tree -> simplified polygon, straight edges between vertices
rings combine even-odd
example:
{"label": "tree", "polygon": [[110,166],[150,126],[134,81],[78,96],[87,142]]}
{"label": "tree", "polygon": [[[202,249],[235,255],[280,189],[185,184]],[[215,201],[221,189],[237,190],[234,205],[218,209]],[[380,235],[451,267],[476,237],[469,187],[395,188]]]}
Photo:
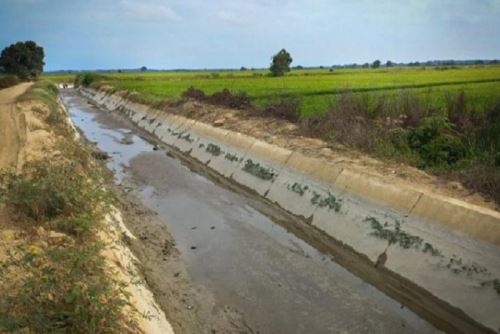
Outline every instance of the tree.
{"label": "tree", "polygon": [[147,67],[146,66],[142,66],[140,69],[141,72],[146,72],[147,71]]}
{"label": "tree", "polygon": [[381,64],[381,61],[379,60],[375,60],[372,64],[372,68],[379,68]]}
{"label": "tree", "polygon": [[389,60],[386,62],[386,67],[392,67],[393,66],[393,62]]}
{"label": "tree", "polygon": [[43,71],[44,61],[44,49],[32,41],[27,41],[25,42],[18,42],[7,47],[3,50],[0,56],[0,67],[3,68],[3,71],[9,74],[13,74],[24,80],[29,80],[37,78]]}
{"label": "tree", "polygon": [[270,67],[270,71],[273,76],[283,76],[285,73],[290,71],[290,64],[291,64],[293,60],[290,54],[284,49],[281,49],[277,54],[272,57],[272,62]]}

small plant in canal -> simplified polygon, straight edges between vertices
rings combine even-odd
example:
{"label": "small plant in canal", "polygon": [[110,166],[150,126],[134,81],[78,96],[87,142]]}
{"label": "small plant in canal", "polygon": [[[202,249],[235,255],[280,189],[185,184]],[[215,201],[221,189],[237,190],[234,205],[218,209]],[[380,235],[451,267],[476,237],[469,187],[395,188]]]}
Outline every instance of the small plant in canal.
{"label": "small plant in canal", "polygon": [[299,183],[295,182],[291,187],[288,183],[287,188],[287,189],[293,191],[293,192],[299,194],[297,195],[303,196],[305,193],[309,188],[307,185],[303,185]]}
{"label": "small plant in canal", "polygon": [[271,168],[266,168],[262,166],[258,163],[254,163],[251,159],[247,159],[243,168],[243,170],[250,174],[251,174],[264,180],[274,180],[276,176],[276,175],[275,171]]}
{"label": "small plant in canal", "polygon": [[191,138],[190,139],[190,135],[188,132],[187,135],[186,133],[183,137],[182,134],[179,134],[178,138],[186,141],[190,143],[191,143],[195,140]]}
{"label": "small plant in canal", "polygon": [[[399,246],[406,249],[413,248],[419,249],[423,242],[423,240],[421,237],[412,235],[402,230],[401,229],[401,223],[398,221],[396,221],[394,229],[387,228],[386,224],[382,225],[376,218],[372,217],[368,217],[364,220],[367,222],[370,222],[372,230],[370,234],[381,239],[388,240],[390,244],[399,244]],[[435,252],[439,252],[436,249]]]}
{"label": "small plant in canal", "polygon": [[207,152],[213,155],[214,156],[218,156],[222,154],[221,148],[217,145],[215,145],[211,143],[209,143],[206,148],[206,152]]}
{"label": "small plant in canal", "polygon": [[479,265],[479,264],[473,262],[471,263],[464,263],[461,257],[454,255],[450,259],[446,266],[449,269],[454,273],[457,274],[461,273],[465,273],[469,276],[473,274],[488,274],[488,269]]}
{"label": "small plant in canal", "polygon": [[234,162],[239,160],[238,156],[236,154],[226,153],[225,155],[225,159],[231,162]]}
{"label": "small plant in canal", "polygon": [[342,206],[341,201],[342,203],[342,200],[337,198],[329,192],[327,196],[325,197],[321,196],[321,194],[320,194],[315,191],[313,191],[313,196],[311,199],[311,204],[315,205],[321,208],[326,207],[330,210],[332,210],[332,209],[336,212],[340,212]]}
{"label": "small plant in canal", "polygon": [[483,287],[487,286],[491,286],[496,292],[500,297],[500,280],[496,278],[495,279],[481,282],[481,286]]}
{"label": "small plant in canal", "polygon": [[437,249],[433,247],[433,245],[427,242],[425,242],[424,245],[424,247],[422,251],[425,253],[429,253],[433,256],[441,256],[441,252]]}

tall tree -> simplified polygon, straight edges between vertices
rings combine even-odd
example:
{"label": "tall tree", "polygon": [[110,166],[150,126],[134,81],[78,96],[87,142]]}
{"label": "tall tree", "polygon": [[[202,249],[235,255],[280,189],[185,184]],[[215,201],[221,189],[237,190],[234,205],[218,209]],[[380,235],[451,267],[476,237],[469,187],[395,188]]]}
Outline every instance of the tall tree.
{"label": "tall tree", "polygon": [[281,49],[277,54],[272,57],[272,62],[270,67],[270,71],[273,76],[283,76],[285,73],[290,71],[290,66],[293,60],[290,54],[284,49]]}
{"label": "tall tree", "polygon": [[7,47],[3,50],[0,56],[0,66],[4,72],[15,75],[24,80],[29,80],[37,78],[43,71],[44,61],[44,49],[32,41],[27,41],[25,42],[18,42]]}
{"label": "tall tree", "polygon": [[372,68],[379,68],[381,64],[381,61],[379,60],[375,60],[372,64]]}

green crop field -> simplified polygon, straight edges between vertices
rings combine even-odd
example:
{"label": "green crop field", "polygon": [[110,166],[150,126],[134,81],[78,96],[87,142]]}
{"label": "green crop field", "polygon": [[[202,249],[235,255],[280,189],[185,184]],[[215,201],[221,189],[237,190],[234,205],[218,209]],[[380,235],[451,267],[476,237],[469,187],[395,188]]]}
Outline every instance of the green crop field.
{"label": "green crop field", "polygon": [[[178,99],[186,89],[192,86],[209,94],[228,88],[232,93],[246,92],[256,106],[264,106],[271,101],[285,97],[298,98],[303,116],[324,112],[330,103],[340,92],[348,90],[354,93],[367,93],[370,100],[382,95],[390,97],[403,91],[410,91],[434,104],[438,108],[442,107],[445,101],[446,94],[455,94],[462,91],[466,93],[468,102],[481,109],[492,100],[500,97],[500,66],[467,67],[463,66],[446,69],[430,67],[405,68],[357,69],[315,70],[293,70],[284,77],[270,77],[265,70],[251,71],[204,71],[182,72],[136,72],[105,74],[105,83],[119,89],[125,89],[156,97]],[[71,80],[72,75],[46,75],[45,77],[53,81]]]}

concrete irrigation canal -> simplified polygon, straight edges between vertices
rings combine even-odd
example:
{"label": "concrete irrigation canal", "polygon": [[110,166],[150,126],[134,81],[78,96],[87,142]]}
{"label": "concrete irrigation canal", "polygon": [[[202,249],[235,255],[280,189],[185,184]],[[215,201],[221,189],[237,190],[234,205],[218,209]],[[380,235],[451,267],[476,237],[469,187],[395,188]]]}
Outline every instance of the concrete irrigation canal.
{"label": "concrete irrigation canal", "polygon": [[[248,179],[247,174],[236,176],[237,182],[248,187],[241,187],[219,175],[208,171],[209,160],[199,163],[182,152],[162,143],[159,139],[133,124],[134,115],[110,112],[90,103],[88,99],[73,90],[63,90],[63,99],[74,122],[88,140],[110,156],[107,165],[114,174],[116,183],[126,188],[154,212],[172,235],[193,285],[204,291],[207,302],[214,309],[227,309],[238,314],[245,327],[241,332],[270,333],[434,333],[439,328],[450,331],[456,326],[467,332],[468,328],[483,330],[484,327],[453,307],[447,310],[448,304],[405,280],[383,275],[385,268],[381,272],[369,262],[373,256],[376,262],[397,259],[396,253],[384,239],[379,243],[367,241],[368,245],[380,247],[380,252],[365,253],[364,264],[359,264],[355,255],[357,239],[348,240],[348,250],[335,251],[335,246],[301,214],[282,209],[261,197],[275,196],[275,203],[286,200],[270,190],[260,192],[258,180]],[[445,245],[441,251],[420,237],[405,233],[403,242],[420,242],[426,257],[430,252],[432,261],[447,261]],[[313,191],[313,197],[330,211],[341,211],[339,202],[329,193],[323,198]],[[495,262],[498,251],[487,244],[475,256],[485,258],[486,264]],[[200,138],[195,140],[196,147],[215,156],[219,147]],[[314,185],[305,186],[297,182],[287,185],[291,192],[301,195]],[[206,332],[210,332],[212,319],[209,312],[197,315],[206,326]],[[275,177],[272,173],[251,160],[249,169]],[[365,226],[377,229],[378,218],[374,215],[366,216]],[[182,142],[194,146],[192,137],[181,132],[174,134]],[[236,151],[224,156],[231,164],[239,158]],[[145,117],[140,118],[160,128],[166,124]],[[450,289],[463,282],[453,277],[450,281]],[[496,266],[490,266],[488,276],[494,278]],[[403,267],[405,256],[399,256],[398,266]],[[489,289],[487,300],[495,305]],[[349,200],[344,199],[343,205],[351,209]],[[443,232],[436,228],[430,234],[438,235]],[[249,190],[251,182],[256,184],[256,191]],[[493,256],[483,256],[493,248]],[[170,272],[164,272],[165,277],[175,275]],[[495,311],[485,309],[486,316]],[[342,220],[351,219],[347,213]],[[420,316],[430,319],[432,325]],[[418,311],[418,317],[410,308]],[[416,274],[415,282],[421,278]]]}

